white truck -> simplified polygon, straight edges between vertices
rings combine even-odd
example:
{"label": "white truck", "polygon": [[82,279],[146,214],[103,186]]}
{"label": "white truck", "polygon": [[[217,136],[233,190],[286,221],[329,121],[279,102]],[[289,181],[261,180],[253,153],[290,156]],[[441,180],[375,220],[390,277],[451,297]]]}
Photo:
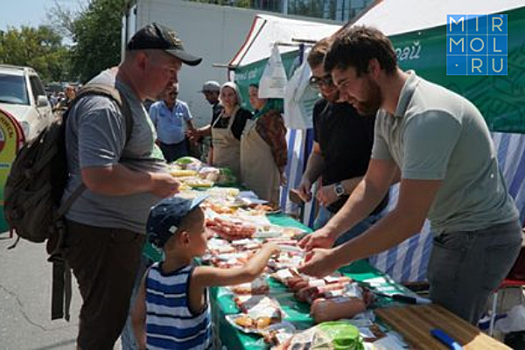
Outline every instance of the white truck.
{"label": "white truck", "polygon": [[44,87],[38,75],[34,69],[29,67],[6,65],[0,65],[0,108],[13,116],[20,125],[26,141],[32,140],[35,137],[51,122],[54,117],[50,103],[47,98]]}

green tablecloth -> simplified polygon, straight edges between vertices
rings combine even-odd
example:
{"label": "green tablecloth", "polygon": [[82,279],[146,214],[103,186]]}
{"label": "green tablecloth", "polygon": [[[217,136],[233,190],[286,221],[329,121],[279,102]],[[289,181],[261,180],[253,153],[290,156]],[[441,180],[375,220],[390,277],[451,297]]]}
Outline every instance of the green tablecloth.
{"label": "green tablecloth", "polygon": [[[240,313],[232,298],[232,295],[223,288],[211,288],[210,292],[210,296],[214,318],[214,322],[216,329],[219,333],[221,344],[228,349],[247,349],[252,350],[268,348],[261,336],[248,334],[244,333],[230,325],[224,315]],[[288,316],[285,320],[290,322],[299,329],[305,329],[314,325],[313,320],[309,314],[310,308],[309,304],[300,302],[289,292],[285,286],[278,282],[270,278],[270,295],[278,300]],[[342,273],[351,277],[357,281],[365,281],[373,278],[384,277],[390,280],[386,275],[373,267],[365,260],[356,262],[349,266],[339,269]],[[269,216],[269,220],[273,224],[281,226],[289,226],[301,228],[310,233],[311,229],[288,216],[283,214]],[[401,292],[407,292],[402,286],[394,284],[393,280],[389,285]],[[393,304],[387,300],[380,300],[376,305],[378,307]]]}
{"label": "green tablecloth", "polygon": [[[263,339],[257,335],[246,334],[231,326],[225,318],[225,315],[232,314],[236,314],[240,312],[233,301],[232,296],[222,288],[211,288],[210,295],[215,326],[219,333],[221,344],[229,349],[247,349],[252,350],[268,348]],[[309,314],[310,308],[310,304],[298,302],[293,295],[283,285],[276,281],[270,278],[270,295],[279,301],[288,317],[284,319],[290,322],[299,329],[305,329],[314,325],[313,321]],[[373,267],[366,261],[362,260],[341,269],[342,273],[351,277],[357,281],[362,281],[374,278],[387,276]],[[375,307],[381,307],[393,304],[387,300],[379,300]],[[407,292],[403,287],[392,282],[391,286],[400,292]]]}

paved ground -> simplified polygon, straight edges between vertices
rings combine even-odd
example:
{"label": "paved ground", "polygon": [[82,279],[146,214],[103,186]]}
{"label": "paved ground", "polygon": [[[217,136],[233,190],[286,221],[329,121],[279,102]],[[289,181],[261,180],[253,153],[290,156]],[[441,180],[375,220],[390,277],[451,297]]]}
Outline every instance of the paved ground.
{"label": "paved ground", "polygon": [[[73,298],[71,308],[71,319],[69,323],[64,320],[50,321],[51,293],[51,264],[46,261],[45,244],[32,244],[26,241],[20,241],[17,247],[11,250],[6,250],[14,241],[14,239],[5,239],[6,234],[0,234],[0,350],[23,350],[74,349],[78,323],[78,312],[80,305],[80,297],[75,281],[73,281]],[[115,349],[121,349],[118,344]]]}

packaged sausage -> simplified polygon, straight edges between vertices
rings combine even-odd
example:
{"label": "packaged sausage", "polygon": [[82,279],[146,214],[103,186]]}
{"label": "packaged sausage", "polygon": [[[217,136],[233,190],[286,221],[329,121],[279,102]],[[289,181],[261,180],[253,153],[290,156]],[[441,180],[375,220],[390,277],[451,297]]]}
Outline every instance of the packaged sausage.
{"label": "packaged sausage", "polygon": [[342,297],[330,298],[332,299],[319,298],[313,301],[310,313],[316,324],[328,321],[333,321],[347,318],[351,318],[360,313],[366,311],[366,305],[362,299],[353,297],[340,296]]}

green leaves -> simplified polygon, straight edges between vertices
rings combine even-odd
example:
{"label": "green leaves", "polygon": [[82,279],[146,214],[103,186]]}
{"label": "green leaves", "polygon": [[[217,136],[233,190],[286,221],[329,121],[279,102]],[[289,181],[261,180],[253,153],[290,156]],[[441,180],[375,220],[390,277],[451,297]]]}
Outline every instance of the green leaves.
{"label": "green leaves", "polygon": [[68,49],[62,45],[62,36],[49,26],[41,26],[37,28],[23,26],[19,29],[10,27],[5,31],[0,31],[0,63],[27,66],[34,68],[40,75],[43,80],[47,82],[52,81],[65,81],[68,74]]}

